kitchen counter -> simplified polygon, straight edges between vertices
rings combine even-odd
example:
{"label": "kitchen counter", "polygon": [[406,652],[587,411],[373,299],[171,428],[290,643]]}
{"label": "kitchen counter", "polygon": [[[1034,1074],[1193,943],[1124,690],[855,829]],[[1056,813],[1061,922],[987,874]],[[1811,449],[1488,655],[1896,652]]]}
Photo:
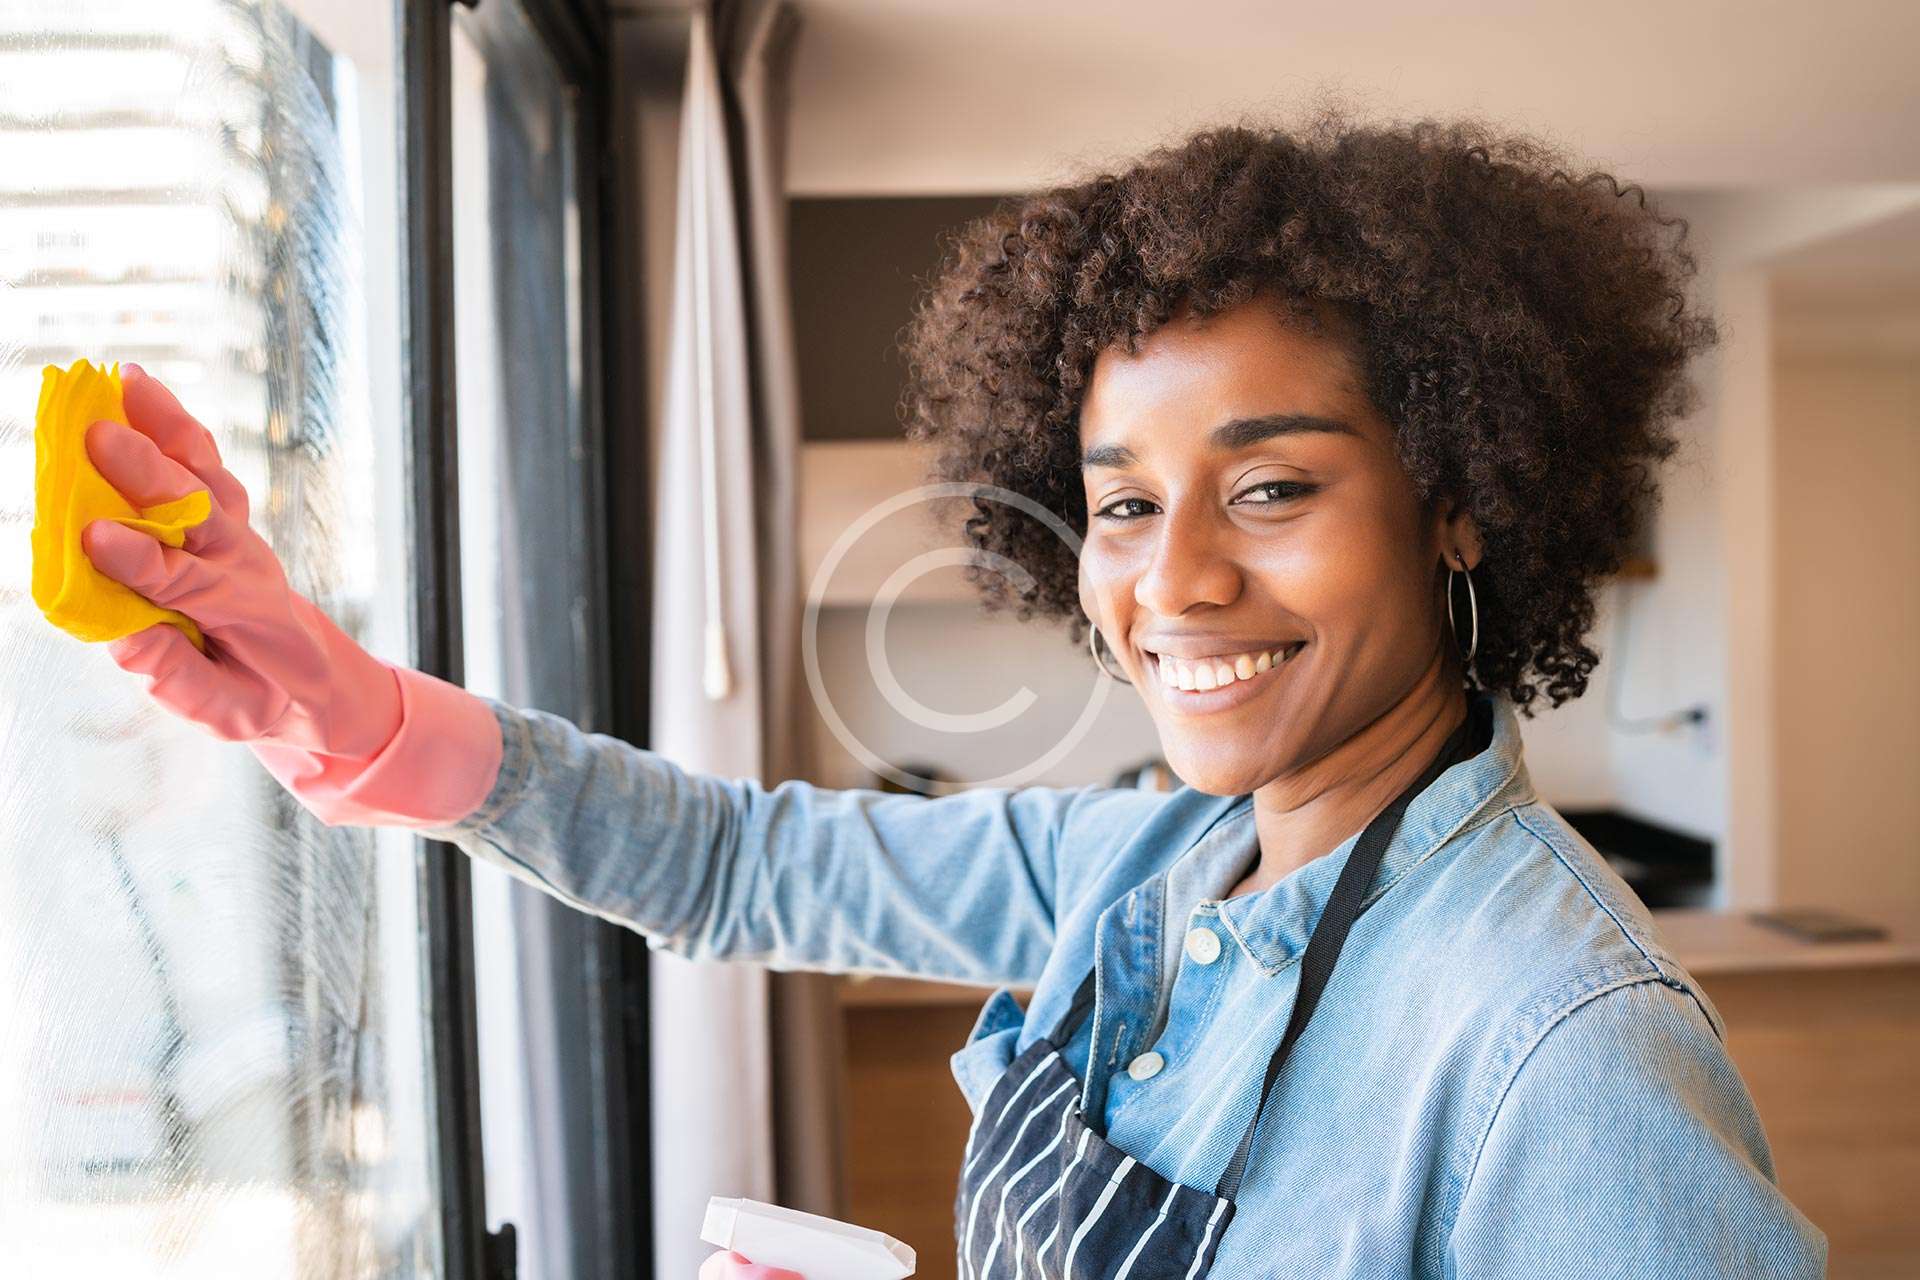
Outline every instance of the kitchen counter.
{"label": "kitchen counter", "polygon": [[[1706,909],[1658,909],[1651,912],[1658,931],[1685,970],[1699,977],[1802,970],[1835,970],[1920,965],[1920,924],[1872,920],[1890,930],[1885,940],[1858,942],[1811,942],[1754,922],[1741,912]],[[981,1005],[991,988],[890,977],[850,979],[839,986],[843,1005],[876,1006]]]}
{"label": "kitchen counter", "polygon": [[1861,942],[1809,942],[1752,921],[1739,911],[1654,910],[1655,925],[1680,963],[1696,979],[1725,1021],[1726,1044],[1761,1116],[1782,1189],[1830,1238],[1829,1276],[1836,1280],[1883,1280],[1920,1275],[1920,1217],[1911,1212],[1920,1184],[1920,1097],[1914,1088],[1914,1063],[1920,1060],[1920,926],[1879,913],[1858,913],[1889,930],[1887,939]]}
{"label": "kitchen counter", "polygon": [[1920,924],[1873,917],[1870,922],[1889,929],[1886,940],[1850,942],[1812,942],[1752,921],[1743,912],[1706,909],[1661,909],[1651,912],[1661,936],[1685,969],[1698,976],[1791,970],[1871,968],[1920,965]]}

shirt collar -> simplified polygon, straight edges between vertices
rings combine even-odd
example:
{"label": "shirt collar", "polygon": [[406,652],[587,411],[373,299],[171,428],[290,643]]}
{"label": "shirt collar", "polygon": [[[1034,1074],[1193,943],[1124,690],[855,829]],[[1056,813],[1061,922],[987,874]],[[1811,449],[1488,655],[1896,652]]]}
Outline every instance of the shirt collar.
{"label": "shirt collar", "polygon": [[[1214,912],[1242,951],[1269,976],[1299,958],[1360,832],[1354,833],[1329,853],[1307,863],[1264,891],[1218,901],[1250,866],[1258,847],[1251,795],[1236,799],[1206,835],[1168,870],[1168,882],[1204,885],[1214,896],[1198,903],[1203,912]],[[1517,715],[1510,697],[1497,691],[1474,690],[1472,697],[1490,704],[1492,742],[1475,756],[1450,766],[1410,801],[1361,910],[1367,909],[1457,833],[1535,797],[1524,761]],[[1164,927],[1184,930],[1185,920],[1167,919]]]}

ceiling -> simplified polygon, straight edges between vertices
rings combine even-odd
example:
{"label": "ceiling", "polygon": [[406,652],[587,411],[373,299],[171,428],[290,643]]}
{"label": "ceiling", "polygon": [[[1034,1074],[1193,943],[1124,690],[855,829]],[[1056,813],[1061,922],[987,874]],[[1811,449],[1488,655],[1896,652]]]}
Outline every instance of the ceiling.
{"label": "ceiling", "polygon": [[1244,0],[794,0],[803,20],[794,69],[790,188],[795,194],[1003,193],[1113,165],[1150,144],[1245,115],[1280,119],[1305,95],[1330,87],[1373,118],[1476,114],[1569,147],[1577,161],[1656,187],[1765,187],[1920,179],[1920,4],[1912,0],[1744,0],[1613,0],[1603,4],[1502,0],[1386,0],[1340,5]]}

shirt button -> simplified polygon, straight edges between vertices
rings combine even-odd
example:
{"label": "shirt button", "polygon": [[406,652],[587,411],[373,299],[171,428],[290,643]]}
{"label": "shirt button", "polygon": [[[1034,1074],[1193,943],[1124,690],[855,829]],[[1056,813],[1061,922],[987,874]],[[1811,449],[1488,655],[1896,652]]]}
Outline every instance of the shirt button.
{"label": "shirt button", "polygon": [[1185,951],[1188,957],[1198,964],[1209,965],[1219,958],[1221,945],[1217,934],[1213,930],[1202,927],[1196,927],[1187,934],[1185,940]]}
{"label": "shirt button", "polygon": [[1126,1070],[1134,1081],[1146,1081],[1158,1074],[1165,1065],[1165,1059],[1158,1052],[1148,1051],[1133,1059]]}

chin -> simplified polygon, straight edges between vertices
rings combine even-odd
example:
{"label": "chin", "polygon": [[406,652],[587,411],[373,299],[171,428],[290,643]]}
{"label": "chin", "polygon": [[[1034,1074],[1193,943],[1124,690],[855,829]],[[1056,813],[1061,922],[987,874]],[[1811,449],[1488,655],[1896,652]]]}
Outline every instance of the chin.
{"label": "chin", "polygon": [[1205,794],[1226,797],[1250,794],[1275,777],[1275,772],[1267,762],[1222,757],[1216,752],[1185,750],[1163,741],[1163,751],[1169,767],[1182,783]]}

